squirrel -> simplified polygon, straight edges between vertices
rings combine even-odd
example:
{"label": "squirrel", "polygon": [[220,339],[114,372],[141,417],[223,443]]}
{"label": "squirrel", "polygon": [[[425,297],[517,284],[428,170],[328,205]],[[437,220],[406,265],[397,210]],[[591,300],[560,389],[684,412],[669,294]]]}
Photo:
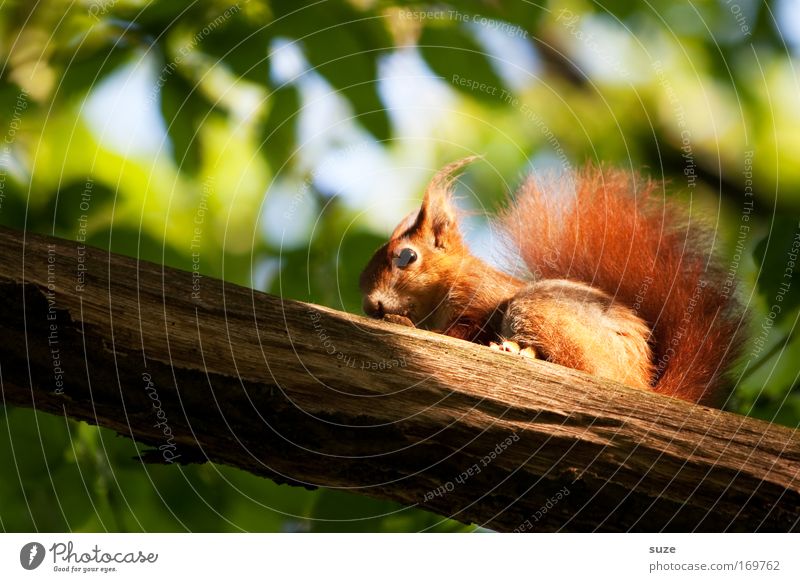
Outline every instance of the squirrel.
{"label": "squirrel", "polygon": [[589,166],[547,185],[529,176],[495,224],[513,253],[524,263],[532,276],[520,277],[501,271],[470,253],[461,235],[452,196],[457,171],[476,158],[470,157],[451,163],[437,173],[427,187],[421,207],[401,221],[386,244],[378,249],[362,272],[359,283],[366,315],[438,332],[530,358],[541,359],[636,387],[712,407],[723,404],[731,384],[726,376],[740,352],[744,313],[735,294],[735,285],[711,250],[711,232],[673,201],[664,198],[661,184],[627,171]]}

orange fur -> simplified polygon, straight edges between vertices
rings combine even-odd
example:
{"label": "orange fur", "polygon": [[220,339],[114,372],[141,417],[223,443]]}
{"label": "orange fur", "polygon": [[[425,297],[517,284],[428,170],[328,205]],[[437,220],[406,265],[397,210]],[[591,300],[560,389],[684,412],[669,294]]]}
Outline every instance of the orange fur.
{"label": "orange fur", "polygon": [[[672,201],[663,200],[657,184],[618,170],[587,169],[550,186],[556,190],[547,192],[531,179],[523,185],[511,207],[500,216],[498,225],[533,275],[533,283],[499,271],[470,254],[459,233],[450,193],[454,173],[472,159],[465,159],[446,166],[432,180],[419,211],[408,216],[398,226],[389,242],[376,252],[360,277],[365,311],[376,318],[391,314],[408,317],[415,325],[481,343],[509,339],[534,349],[538,356],[580,370],[694,402],[713,404],[723,398],[724,374],[739,351],[737,332],[741,319],[739,304],[720,293],[725,274],[709,252],[707,230]],[[406,265],[397,264],[403,249],[412,249],[416,260]]]}
{"label": "orange fur", "polygon": [[655,373],[652,383],[656,391],[688,400],[710,404],[724,399],[725,375],[742,348],[737,333],[742,324],[742,311],[736,299],[721,293],[726,276],[719,262],[711,252],[710,231],[702,221],[692,217],[673,200],[665,199],[659,184],[622,171],[590,167],[575,175],[573,181],[574,189],[561,188],[560,196],[547,195],[532,178],[523,185],[514,204],[501,219],[505,231],[536,278],[568,278],[582,281],[607,292],[617,301],[632,308],[649,326]]}

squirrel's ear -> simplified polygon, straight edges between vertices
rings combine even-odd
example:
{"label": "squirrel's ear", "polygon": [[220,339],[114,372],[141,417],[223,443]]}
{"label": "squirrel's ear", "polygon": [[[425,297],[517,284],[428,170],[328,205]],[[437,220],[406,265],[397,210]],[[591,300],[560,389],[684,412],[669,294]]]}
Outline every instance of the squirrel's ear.
{"label": "squirrel's ear", "polygon": [[448,238],[458,235],[458,229],[455,210],[452,203],[452,186],[457,178],[456,171],[475,160],[479,156],[472,156],[451,163],[439,170],[427,187],[423,201],[416,220],[416,227],[430,232],[434,236],[435,247],[446,248]]}
{"label": "squirrel's ear", "polygon": [[419,212],[420,211],[416,210],[408,214],[396,227],[392,233],[390,239],[393,240],[402,236],[408,233],[415,227]]}

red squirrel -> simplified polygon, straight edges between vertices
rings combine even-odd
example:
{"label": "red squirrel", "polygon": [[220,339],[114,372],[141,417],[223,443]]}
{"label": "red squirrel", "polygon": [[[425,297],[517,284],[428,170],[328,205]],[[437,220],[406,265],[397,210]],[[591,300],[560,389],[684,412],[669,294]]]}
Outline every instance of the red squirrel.
{"label": "red squirrel", "polygon": [[533,275],[528,280],[498,270],[470,253],[460,233],[451,193],[457,171],[475,158],[468,158],[446,165],[428,184],[420,210],[412,212],[396,227],[389,241],[376,251],[359,278],[364,311],[369,316],[411,325],[534,358],[542,359],[636,387],[706,405],[720,405],[727,395],[727,372],[740,351],[739,330],[742,326],[742,311],[720,262],[710,253],[709,232],[675,202],[664,198],[660,185],[625,171],[588,167],[554,184],[556,191],[548,191],[532,177],[525,181],[507,209],[498,218],[496,226]]}

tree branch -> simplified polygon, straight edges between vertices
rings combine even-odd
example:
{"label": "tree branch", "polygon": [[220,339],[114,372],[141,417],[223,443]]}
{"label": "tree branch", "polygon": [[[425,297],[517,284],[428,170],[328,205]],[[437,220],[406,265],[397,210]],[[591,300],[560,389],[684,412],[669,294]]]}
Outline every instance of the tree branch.
{"label": "tree branch", "polygon": [[531,362],[462,341],[259,293],[231,284],[43,236],[0,230],[0,332],[8,339],[0,357],[3,402],[95,423],[152,447],[147,459],[163,462],[215,462],[234,466],[282,483],[339,488],[422,507],[456,519],[503,531],[522,530],[713,530],[776,531],[797,530],[800,513],[800,441],[793,430],[639,391],[543,362]]}

